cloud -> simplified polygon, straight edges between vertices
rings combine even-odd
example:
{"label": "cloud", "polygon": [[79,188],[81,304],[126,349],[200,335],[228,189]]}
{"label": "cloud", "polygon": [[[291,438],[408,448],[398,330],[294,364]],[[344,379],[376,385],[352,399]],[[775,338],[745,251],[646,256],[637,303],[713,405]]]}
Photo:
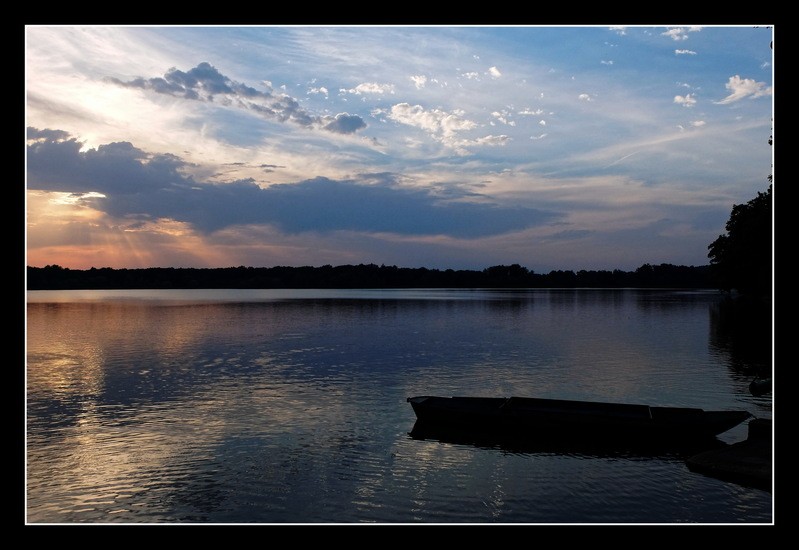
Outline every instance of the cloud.
{"label": "cloud", "polygon": [[553,240],[567,240],[580,239],[592,235],[595,231],[587,230],[573,229],[571,230],[566,230],[551,234],[547,236],[548,239]]}
{"label": "cloud", "polygon": [[258,167],[265,173],[271,173],[275,171],[275,169],[284,168],[286,167],[282,165],[266,164],[260,164]]}
{"label": "cloud", "polygon": [[356,95],[367,94],[382,94],[387,93],[394,94],[394,86],[390,84],[368,83],[362,83],[351,89],[342,89],[339,91]]}
{"label": "cloud", "polygon": [[692,107],[696,104],[696,100],[691,93],[684,96],[678,95],[675,96],[673,101],[674,103],[683,105],[685,107]]}
{"label": "cloud", "polygon": [[592,99],[589,94],[585,93],[583,93],[578,96],[579,101],[580,100],[585,101],[592,101]]}
{"label": "cloud", "polygon": [[526,115],[535,116],[540,115],[544,113],[543,109],[532,110],[532,109],[527,108],[523,110],[518,112],[517,114],[522,115]]}
{"label": "cloud", "polygon": [[673,28],[660,34],[671,37],[675,41],[685,40],[689,37],[685,33],[683,29],[679,28]]}
{"label": "cloud", "polygon": [[728,83],[724,86],[731,92],[730,95],[721,100],[713,103],[720,104],[728,104],[742,99],[748,97],[751,99],[771,95],[772,93],[772,87],[768,86],[763,82],[757,82],[752,79],[741,79],[738,74],[729,78]]}
{"label": "cloud", "polygon": [[83,144],[73,137],[66,137],[61,134],[52,134],[50,138],[42,136],[42,131],[30,128],[28,134],[36,136],[36,140],[29,143],[27,150],[27,178],[29,188],[34,189],[80,193],[96,192],[121,198],[153,192],[163,187],[164,181],[175,181],[189,187],[195,183],[191,179],[179,171],[186,166],[185,162],[171,154],[149,155],[128,142],[114,142],[81,152]]}
{"label": "cloud", "polygon": [[465,72],[467,73],[462,73],[462,77],[463,76],[469,79],[478,79],[479,77],[479,73],[475,72]]}
{"label": "cloud", "polygon": [[400,103],[392,106],[388,114],[388,118],[397,122],[422,129],[439,141],[450,147],[457,148],[462,146],[464,142],[456,138],[457,133],[475,128],[477,124],[470,120],[463,118],[463,111],[457,110],[450,112],[437,109],[426,110],[420,105],[411,105],[407,103]]}
{"label": "cloud", "polygon": [[[127,82],[108,77],[107,81],[129,88],[136,88],[185,99],[219,104],[251,111],[265,118],[283,123],[288,122],[307,128],[319,128],[340,133],[336,126],[331,126],[328,118],[315,115],[303,109],[295,98],[283,93],[275,93],[269,81],[262,81],[267,91],[259,91],[247,85],[233,81],[219,72],[216,68],[205,61],[185,72],[172,67],[163,77],[148,78],[138,77]],[[349,127],[358,129],[366,127],[365,121],[362,125],[353,124]]]}
{"label": "cloud", "polygon": [[502,74],[496,66],[493,66],[488,69],[488,74],[493,78],[498,78],[503,75]]}
{"label": "cloud", "polygon": [[424,75],[414,75],[416,76],[411,76],[410,78],[413,82],[417,90],[425,87],[427,81],[427,77]]}
{"label": "cloud", "polygon": [[62,141],[70,138],[70,134],[64,130],[39,129],[31,127],[28,127],[26,132],[28,140],[39,141]]}
{"label": "cloud", "polygon": [[675,54],[678,55],[697,55],[697,52],[691,50],[685,49],[675,49]]}
{"label": "cloud", "polygon": [[490,114],[504,124],[511,126],[515,126],[516,125],[515,121],[509,119],[510,112],[505,110],[501,111],[495,111]]}
{"label": "cloud", "polygon": [[531,136],[530,139],[535,140],[539,140],[544,138],[549,134],[545,133],[543,133],[538,136]]}
{"label": "cloud", "polygon": [[366,124],[361,117],[354,115],[350,115],[346,113],[341,113],[333,117],[325,117],[325,120],[330,120],[324,127],[325,130],[341,134],[350,134],[354,133],[358,130],[366,127]]}
{"label": "cloud", "polygon": [[699,26],[691,26],[686,28],[684,27],[676,27],[670,28],[666,31],[660,34],[669,37],[676,41],[680,41],[687,40],[689,32],[698,32],[703,28]]}
{"label": "cloud", "polygon": [[639,153],[641,151],[633,151],[633,152],[625,155],[615,160],[604,167],[606,169],[610,167],[618,164],[630,157]]}
{"label": "cloud", "polygon": [[547,124],[545,120],[543,120],[543,119],[539,121],[539,125],[544,126]]}
{"label": "cloud", "polygon": [[600,63],[606,65],[612,65],[614,64],[613,60],[601,60]]}
{"label": "cloud", "polygon": [[[706,122],[703,120],[696,120],[689,123],[690,127],[694,128],[698,128],[702,127],[706,125]],[[681,125],[677,125],[677,128],[681,131],[679,132],[683,132],[685,131],[685,127]]]}
{"label": "cloud", "polygon": [[[106,144],[81,152],[82,143],[61,134],[50,140],[33,128],[31,134],[38,137],[28,145],[28,189],[71,193],[76,198],[132,227],[155,220],[168,220],[188,224],[200,232],[209,233],[236,226],[253,225],[273,226],[288,234],[346,231],[416,235],[445,235],[457,238],[476,238],[515,231],[554,220],[558,214],[532,208],[499,206],[488,201],[464,202],[467,192],[454,190],[445,200],[424,189],[401,187],[396,176],[389,174],[370,174],[361,179],[336,180],[319,177],[292,184],[277,184],[263,189],[249,179],[223,184],[200,182],[180,170],[186,163],[172,155],[149,154],[126,142]],[[484,144],[502,144],[508,136],[488,136],[479,140]]]}
{"label": "cloud", "polygon": [[328,97],[329,93],[328,88],[324,87],[318,87],[316,88],[310,88],[308,91],[309,94],[322,94]]}
{"label": "cloud", "polygon": [[188,99],[212,101],[215,95],[240,95],[246,97],[255,97],[270,98],[273,94],[261,92],[242,84],[234,83],[207,62],[203,62],[186,72],[171,67],[163,77],[147,78],[139,77],[127,82],[114,78],[108,78],[109,81],[123,86],[150,90],[160,93]]}
{"label": "cloud", "polygon": [[464,142],[463,145],[477,145],[500,146],[504,146],[508,142],[513,139],[506,135],[493,136],[495,135],[489,135],[472,140]]}
{"label": "cloud", "polygon": [[610,25],[609,30],[616,32],[616,34],[621,35],[626,35],[626,27],[624,26],[611,26]]}

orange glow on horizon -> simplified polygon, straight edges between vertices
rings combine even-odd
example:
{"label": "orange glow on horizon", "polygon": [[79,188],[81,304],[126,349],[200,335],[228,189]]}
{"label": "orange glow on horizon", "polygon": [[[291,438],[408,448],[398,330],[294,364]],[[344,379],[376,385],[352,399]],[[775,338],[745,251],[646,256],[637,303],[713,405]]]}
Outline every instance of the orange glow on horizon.
{"label": "orange glow on horizon", "polygon": [[208,245],[202,236],[197,234],[189,224],[168,219],[152,220],[141,223],[128,220],[115,220],[91,206],[91,201],[103,197],[98,193],[81,194],[29,191],[27,208],[26,265],[38,267],[57,265],[72,269],[87,269],[94,267],[130,268],[226,265],[229,260],[227,252]]}

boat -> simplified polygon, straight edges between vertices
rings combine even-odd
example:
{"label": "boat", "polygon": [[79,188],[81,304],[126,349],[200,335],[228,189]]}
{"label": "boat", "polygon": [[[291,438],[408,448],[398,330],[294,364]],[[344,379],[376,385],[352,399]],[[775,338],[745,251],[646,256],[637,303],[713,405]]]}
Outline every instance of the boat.
{"label": "boat", "polygon": [[419,441],[432,441],[489,450],[497,450],[514,454],[553,454],[600,458],[620,458],[647,459],[654,458],[685,459],[705,451],[724,448],[729,445],[717,438],[692,438],[688,439],[641,437],[602,437],[595,434],[577,437],[563,432],[557,434],[519,430],[522,434],[510,432],[486,429],[478,430],[461,427],[436,424],[417,420],[408,435],[411,439]]}
{"label": "boat", "polygon": [[519,397],[457,397],[417,396],[407,398],[417,416],[417,422],[427,426],[480,433],[491,433],[526,438],[555,437],[566,438],[579,437],[605,440],[615,438],[687,440],[701,438],[712,438],[735,427],[753,416],[750,412],[739,410],[708,411],[698,408],[653,406],[633,404]]}

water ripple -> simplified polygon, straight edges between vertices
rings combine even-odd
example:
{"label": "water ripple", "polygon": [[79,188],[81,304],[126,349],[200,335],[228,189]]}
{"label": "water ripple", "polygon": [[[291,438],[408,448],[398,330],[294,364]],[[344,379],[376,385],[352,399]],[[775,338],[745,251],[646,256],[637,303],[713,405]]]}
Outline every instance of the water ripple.
{"label": "water ripple", "polygon": [[415,419],[405,397],[412,395],[520,395],[746,409],[770,418],[771,399],[748,395],[748,377],[736,349],[725,347],[709,309],[713,302],[693,296],[678,299],[620,293],[527,293],[518,297],[437,293],[430,300],[419,290],[400,300],[373,293],[366,297],[281,299],[244,302],[174,300],[31,303],[28,308],[27,402],[27,521],[34,523],[167,523],[171,522],[318,523],[395,523],[764,522],[772,517],[770,494],[689,472],[680,456],[593,455],[589,453],[537,452],[414,439],[408,435]]}

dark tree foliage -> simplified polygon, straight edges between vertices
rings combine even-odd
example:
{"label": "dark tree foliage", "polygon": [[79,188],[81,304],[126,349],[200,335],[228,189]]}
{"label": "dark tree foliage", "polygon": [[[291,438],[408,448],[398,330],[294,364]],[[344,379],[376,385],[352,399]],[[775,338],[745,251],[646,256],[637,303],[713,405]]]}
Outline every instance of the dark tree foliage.
{"label": "dark tree foliage", "polygon": [[773,260],[772,233],[772,184],[766,192],[758,192],[756,197],[744,204],[733,205],[730,217],[725,226],[727,234],[721,235],[708,246],[711,269],[711,275],[719,288],[729,291],[734,289],[743,294],[758,295],[770,295],[772,286]]}
{"label": "dark tree foliage", "polygon": [[632,272],[613,270],[552,271],[547,274],[538,274],[518,264],[492,266],[481,271],[466,270],[411,268],[370,264],[359,265],[286,267],[166,268],[123,269],[93,268],[86,270],[74,270],[56,265],[27,268],[27,288],[31,290],[62,289],[233,288],[706,288],[713,288],[708,274],[709,266],[677,266],[669,264],[645,265]]}

